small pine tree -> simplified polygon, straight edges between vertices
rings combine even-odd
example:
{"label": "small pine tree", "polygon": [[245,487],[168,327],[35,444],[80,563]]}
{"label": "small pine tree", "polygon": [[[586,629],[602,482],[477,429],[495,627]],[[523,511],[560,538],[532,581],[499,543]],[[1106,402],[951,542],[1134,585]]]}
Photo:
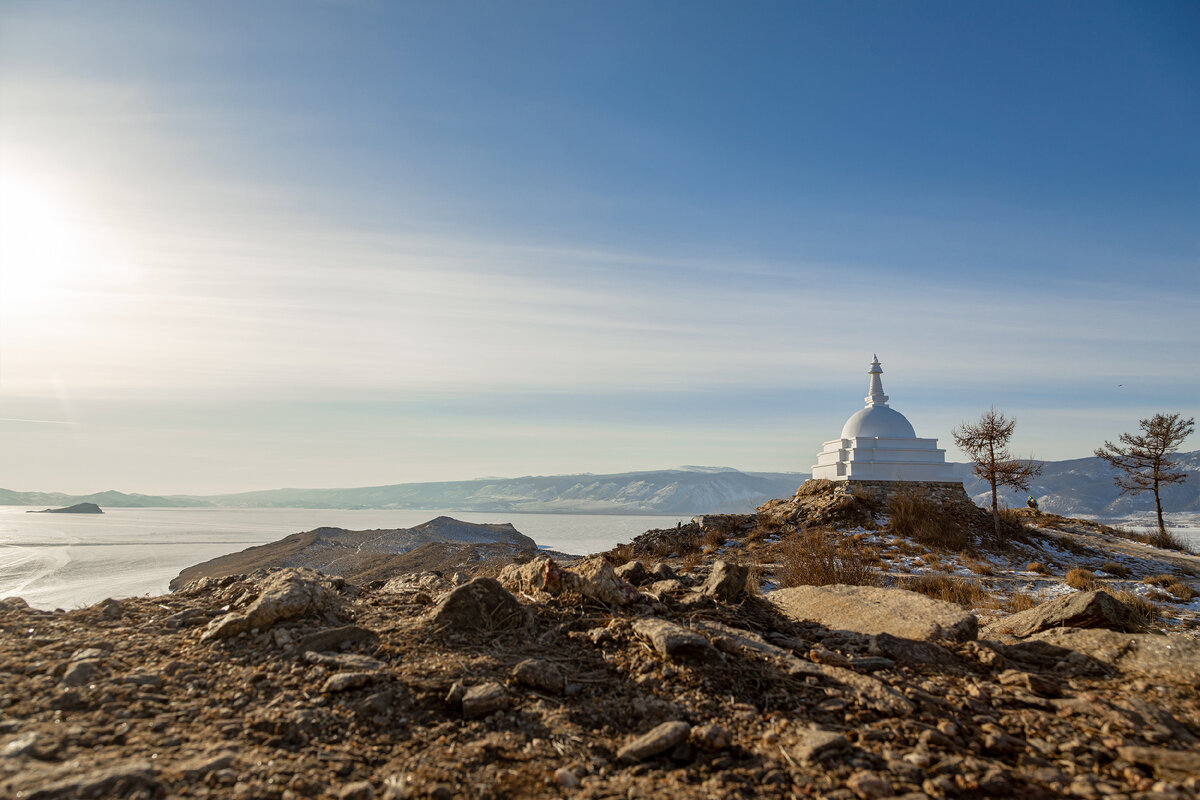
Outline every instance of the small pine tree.
{"label": "small pine tree", "polygon": [[1006,486],[1022,491],[1028,491],[1031,479],[1041,474],[1042,466],[1039,461],[1014,459],[1007,448],[1014,431],[1016,419],[1010,419],[993,407],[985,412],[976,423],[964,423],[956,427],[952,432],[955,443],[974,463],[973,468],[974,474],[990,484],[992,498],[991,507],[994,526],[995,541],[999,545],[1002,541],[997,494],[998,486]]}
{"label": "small pine tree", "polygon": [[1118,474],[1114,476],[1114,482],[1121,490],[1121,494],[1136,494],[1147,491],[1153,491],[1160,536],[1166,534],[1160,497],[1160,485],[1182,483],[1187,479],[1187,473],[1173,469],[1174,464],[1169,457],[1194,430],[1194,418],[1182,419],[1179,413],[1170,414],[1156,413],[1152,417],[1138,421],[1143,433],[1137,436],[1127,433],[1120,434],[1120,446],[1106,440],[1104,446],[1095,450],[1093,455],[1107,462]]}

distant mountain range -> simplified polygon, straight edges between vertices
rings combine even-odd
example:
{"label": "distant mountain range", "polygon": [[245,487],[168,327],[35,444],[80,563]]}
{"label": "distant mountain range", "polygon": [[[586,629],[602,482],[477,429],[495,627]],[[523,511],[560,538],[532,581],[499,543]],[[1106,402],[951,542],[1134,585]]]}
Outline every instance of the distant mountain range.
{"label": "distant mountain range", "polygon": [[[346,508],[389,508],[542,513],[687,514],[748,512],[767,500],[791,495],[809,473],[745,472],[723,467],[681,467],[677,469],[597,475],[529,476],[337,489],[281,489],[207,496],[154,496],[110,491],[87,495],[0,490],[0,505],[64,505],[89,501],[103,507]],[[1030,489],[1044,510],[1062,514],[1116,516],[1154,508],[1150,494],[1120,498],[1107,465],[1095,458],[1045,462],[1043,472]],[[1185,483],[1166,487],[1162,493],[1165,511],[1200,511],[1200,451],[1177,454],[1175,461],[1192,476]],[[951,465],[970,495],[982,504],[990,503],[987,485],[972,476],[970,464]],[[1001,501],[1010,506],[1024,505],[1026,493],[1006,492]]]}

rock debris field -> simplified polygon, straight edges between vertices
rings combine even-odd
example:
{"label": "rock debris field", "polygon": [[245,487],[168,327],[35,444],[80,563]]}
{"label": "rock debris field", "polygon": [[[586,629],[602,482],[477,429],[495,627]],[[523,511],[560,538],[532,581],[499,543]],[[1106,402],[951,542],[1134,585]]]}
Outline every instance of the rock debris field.
{"label": "rock debris field", "polygon": [[563,564],[544,556],[502,568],[495,577],[420,572],[360,586],[301,567],[195,580],[169,596],[107,601],[75,611],[36,611],[16,599],[0,600],[0,798],[415,798],[1012,797],[1157,798],[1196,797],[1200,784],[1200,645],[1193,631],[1158,632],[1103,587],[1066,594],[1014,614],[995,614],[983,623],[964,607],[893,587],[835,585],[760,592],[753,567],[715,553],[685,568],[676,560],[638,559],[615,567],[600,555]]}

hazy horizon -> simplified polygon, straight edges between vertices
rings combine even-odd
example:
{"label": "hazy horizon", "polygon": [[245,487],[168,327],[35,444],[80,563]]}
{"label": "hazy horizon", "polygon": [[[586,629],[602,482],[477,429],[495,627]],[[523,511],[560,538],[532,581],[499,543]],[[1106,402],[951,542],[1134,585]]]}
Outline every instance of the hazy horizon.
{"label": "hazy horizon", "polygon": [[755,471],[805,472],[866,394],[868,361],[878,352],[891,404],[957,461],[949,430],[994,405],[1017,419],[1014,450],[1052,461],[1083,457],[1158,410],[1197,416],[1200,280],[1200,8],[1192,3],[926,3],[915,6],[803,3],[278,2],[0,2],[0,487],[24,491],[214,494],[290,486],[349,487],[515,475],[625,472],[687,464],[728,464]]}

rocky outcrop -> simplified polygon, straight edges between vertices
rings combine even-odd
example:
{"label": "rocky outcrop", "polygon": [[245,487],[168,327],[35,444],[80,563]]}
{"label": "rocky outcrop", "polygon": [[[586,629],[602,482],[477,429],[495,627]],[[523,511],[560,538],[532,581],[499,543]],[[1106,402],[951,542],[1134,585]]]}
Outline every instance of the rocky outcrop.
{"label": "rocky outcrop", "polygon": [[986,626],[982,632],[984,638],[1002,635],[1026,637],[1038,632],[1054,628],[1102,628],[1128,632],[1145,631],[1145,622],[1133,609],[1102,590],[1074,593],[1048,601],[1030,609],[1010,615]]}
{"label": "rocky outcrop", "polygon": [[[798,621],[752,595],[731,601],[694,592],[609,605],[561,586],[582,577],[547,561],[521,574],[529,591],[513,594],[489,578],[360,587],[297,569],[200,581],[177,593],[63,612],[37,611],[17,602],[0,605],[0,797],[329,798],[339,800],[474,797],[667,797],[674,798],[823,796],[843,800],[879,797],[1188,797],[1200,789],[1194,766],[1200,747],[1200,654],[1186,636],[1131,634],[1099,629],[1052,629],[1022,639],[925,642]],[[236,635],[204,637],[202,631],[230,624],[240,618]],[[520,625],[477,624],[490,616]]]}
{"label": "rocky outcrop", "polygon": [[1036,641],[1081,654],[1114,668],[1120,672],[1152,676],[1172,675],[1173,679],[1200,684],[1200,639],[1186,636],[1170,636],[1159,634],[1135,634],[1097,628],[1054,628],[1032,635]]}
{"label": "rocky outcrop", "polygon": [[242,611],[231,612],[211,622],[202,636],[202,640],[226,638],[257,629],[265,629],[280,621],[302,616],[337,617],[342,609],[334,582],[310,569],[287,569],[273,573],[260,584],[257,597]]}
{"label": "rocky outcrop", "polygon": [[606,559],[599,556],[590,557],[577,562],[569,569],[562,568],[553,558],[542,556],[523,564],[507,566],[501,571],[499,580],[507,588],[532,599],[553,597],[564,593],[578,595],[608,605],[627,605],[640,599],[641,595],[637,588],[620,578]]}
{"label": "rocky outcrop", "polygon": [[814,621],[831,628],[847,630],[865,634],[887,634],[908,639],[962,641],[975,638],[978,625],[976,617],[954,604],[936,600],[907,590],[864,586],[838,585],[825,586],[802,586],[778,590],[768,594],[767,598],[784,613],[795,619]]}
{"label": "rocky outcrop", "polygon": [[442,516],[408,529],[356,531],[327,527],[290,535],[278,541],[222,556],[185,569],[169,584],[172,590],[203,577],[222,577],[249,573],[255,570],[291,567],[306,567],[361,583],[384,580],[409,573],[433,570],[449,571],[484,558],[507,561],[525,561],[537,552],[537,542],[517,531],[510,523],[496,524],[469,523]]}

